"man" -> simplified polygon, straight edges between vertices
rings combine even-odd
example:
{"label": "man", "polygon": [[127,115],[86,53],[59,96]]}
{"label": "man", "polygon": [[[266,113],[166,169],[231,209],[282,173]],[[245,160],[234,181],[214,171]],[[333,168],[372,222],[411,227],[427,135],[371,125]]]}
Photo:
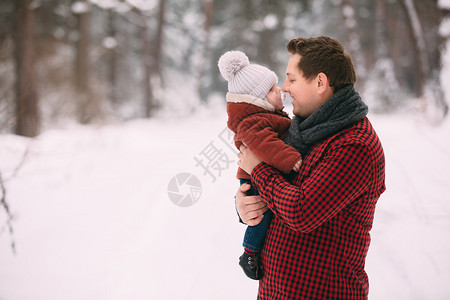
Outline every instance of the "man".
{"label": "man", "polygon": [[364,269],[366,256],[370,242],[369,232],[372,226],[376,202],[385,189],[384,178],[385,174],[384,153],[380,142],[366,115],[368,110],[353,86],[356,77],[352,61],[339,42],[331,38],[322,36],[315,38],[297,38],[288,42],[287,49],[291,55],[287,68],[283,91],[291,95],[294,116],[285,142],[298,150],[304,156],[300,172],[286,176],[262,161],[244,146],[241,145],[238,165],[251,175],[251,181],[261,196],[246,196],[247,185],[241,185],[236,195],[237,210],[243,222],[253,226],[261,221],[263,212],[268,208],[272,210],[275,216],[268,231],[261,255],[265,273],[259,284],[258,299],[367,299],[369,286],[367,274]]}

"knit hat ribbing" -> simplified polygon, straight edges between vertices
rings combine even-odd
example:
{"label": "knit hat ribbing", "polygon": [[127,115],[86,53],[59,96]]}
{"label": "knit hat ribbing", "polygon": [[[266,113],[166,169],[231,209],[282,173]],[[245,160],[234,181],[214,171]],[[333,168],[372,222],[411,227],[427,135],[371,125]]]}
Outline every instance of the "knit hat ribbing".
{"label": "knit hat ribbing", "polygon": [[267,94],[278,81],[278,79],[275,73],[267,68],[256,64],[250,64],[248,57],[242,51],[228,51],[221,56],[218,62],[218,65],[220,72],[224,79],[228,81],[228,90],[230,93],[241,94],[248,94],[264,100]]}

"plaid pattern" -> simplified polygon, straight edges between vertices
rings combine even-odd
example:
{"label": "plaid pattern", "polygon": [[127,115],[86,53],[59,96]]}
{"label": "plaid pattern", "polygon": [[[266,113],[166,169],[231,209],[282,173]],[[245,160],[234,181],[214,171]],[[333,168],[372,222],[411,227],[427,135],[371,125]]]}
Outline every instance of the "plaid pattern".
{"label": "plaid pattern", "polygon": [[366,256],[370,242],[370,230],[372,226],[376,202],[385,188],[384,180],[385,174],[384,153],[380,142],[368,119],[366,118],[351,127],[313,146],[304,158],[300,172],[287,179],[283,177],[279,171],[264,163],[259,164],[252,172],[252,182],[275,215],[267,234],[262,253],[265,274],[259,285],[258,299],[367,299],[369,285],[367,275],[364,269]]}

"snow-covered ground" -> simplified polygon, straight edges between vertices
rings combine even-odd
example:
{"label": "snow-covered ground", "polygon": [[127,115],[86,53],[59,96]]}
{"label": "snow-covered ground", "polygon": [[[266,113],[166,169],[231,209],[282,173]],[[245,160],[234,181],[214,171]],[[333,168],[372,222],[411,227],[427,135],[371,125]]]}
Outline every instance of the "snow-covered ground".
{"label": "snow-covered ground", "polygon": [[[33,140],[11,135],[0,135],[0,167],[7,191],[6,198],[14,215],[13,226],[17,253],[13,256],[10,245],[11,238],[4,226],[6,213],[0,209],[0,272],[0,300],[106,299],[256,299],[257,283],[246,278],[236,262],[241,252],[241,241],[245,227],[237,222],[232,198],[238,185],[235,178],[236,158],[225,134],[226,114],[216,109],[215,113],[199,113],[189,119],[166,119],[138,120],[122,124],[93,127],[76,126],[63,130],[49,130]],[[381,197],[377,208],[367,266],[371,287],[370,300],[450,299],[450,138],[450,119],[438,127],[432,127],[412,116],[411,115],[370,116],[384,146],[387,169],[386,178],[387,190]],[[201,193],[193,196],[196,203],[188,207],[175,206],[168,193],[172,179],[181,172],[194,175],[201,182]],[[179,195],[187,195],[189,191],[184,184]],[[25,161],[15,173],[26,151]]]}

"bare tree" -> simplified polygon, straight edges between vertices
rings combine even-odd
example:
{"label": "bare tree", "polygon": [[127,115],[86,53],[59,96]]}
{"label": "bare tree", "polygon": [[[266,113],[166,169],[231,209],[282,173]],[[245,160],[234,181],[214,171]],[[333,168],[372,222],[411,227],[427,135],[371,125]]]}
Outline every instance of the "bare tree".
{"label": "bare tree", "polygon": [[376,48],[374,55],[375,62],[373,67],[370,71],[365,85],[366,99],[371,109],[375,112],[389,112],[394,110],[400,98],[399,84],[396,77],[393,61],[389,53],[390,43],[387,32],[387,4],[386,0],[377,0],[375,8],[374,41]]}
{"label": "bare tree", "polygon": [[85,93],[89,93],[90,68],[89,67],[89,46],[90,24],[90,13],[87,6],[87,3],[83,2],[76,2],[73,9],[76,15],[78,23],[78,38],[76,47],[77,49],[76,53],[75,68],[76,87],[78,92]]}
{"label": "bare tree", "polygon": [[361,42],[361,38],[358,29],[358,24],[356,18],[356,11],[355,4],[354,0],[343,0],[341,3],[341,12],[344,19],[344,26],[347,32],[347,39],[348,40],[344,41],[346,48],[349,52],[354,60],[356,70],[358,77],[358,82],[363,84],[366,76],[366,68],[365,61],[362,50]]}
{"label": "bare tree", "polygon": [[117,94],[117,66],[118,62],[117,51],[117,44],[116,37],[117,29],[115,25],[115,13],[113,9],[109,9],[108,13],[107,26],[107,31],[108,35],[107,37],[106,46],[108,50],[108,74],[107,72],[109,87],[109,96],[110,100],[114,103],[118,103]]}
{"label": "bare tree", "polygon": [[420,79],[420,85],[423,87],[425,79],[428,75],[430,71],[430,66],[428,61],[427,48],[422,27],[421,23],[418,16],[416,9],[412,0],[402,0],[403,7],[407,16],[408,22],[408,26],[413,37],[414,42],[413,45],[416,50],[416,64]]}
{"label": "bare tree", "polygon": [[139,17],[138,27],[138,32],[139,38],[142,44],[141,48],[142,50],[142,57],[144,72],[143,84],[144,92],[144,107],[145,117],[149,118],[151,115],[154,108],[154,99],[152,81],[151,82],[152,74],[152,67],[154,58],[153,57],[151,49],[151,41],[148,30],[148,25],[146,21],[146,17],[144,13],[138,8],[133,9]]}
{"label": "bare tree", "polygon": [[445,100],[438,74],[438,72],[433,72],[430,62],[429,51],[427,45],[423,27],[413,0],[402,0],[402,6],[407,16],[408,22],[407,24],[413,37],[413,45],[415,49],[416,65],[420,76],[419,87],[419,92],[423,102],[422,104],[424,112],[434,115],[432,117],[438,122],[446,116],[448,112],[448,105]]}
{"label": "bare tree", "polygon": [[91,70],[90,40],[91,28],[91,8],[89,3],[85,0],[75,2],[72,6],[72,10],[77,19],[77,25],[78,37],[76,45],[75,68],[75,86],[76,88],[78,101],[77,106],[77,117],[80,123],[89,123],[101,116],[100,115],[100,97],[94,97],[94,92],[92,88],[92,84],[93,78]]}
{"label": "bare tree", "polygon": [[34,35],[35,21],[34,10],[32,6],[32,0],[17,0],[15,3],[14,25],[15,55],[15,61],[16,83],[15,87],[16,101],[16,123],[15,134],[31,137],[38,136],[40,124],[40,120],[38,108],[38,98],[36,85],[35,68],[35,46]]}
{"label": "bare tree", "polygon": [[200,45],[200,61],[198,65],[198,72],[197,77],[198,87],[198,91],[200,98],[203,102],[206,102],[208,95],[208,85],[210,85],[210,79],[206,75],[208,68],[209,63],[204,63],[208,60],[210,52],[210,36],[213,18],[214,8],[212,0],[203,0],[203,5],[202,3],[204,19],[203,30],[201,34]]}
{"label": "bare tree", "polygon": [[9,175],[8,179],[4,178],[1,169],[0,172],[0,210],[3,209],[6,214],[6,226],[0,229],[0,234],[2,234],[5,228],[9,231],[11,248],[14,254],[16,253],[16,246],[14,238],[14,232],[12,224],[13,218],[14,217],[12,213],[9,205],[7,199],[7,195],[6,182],[12,178],[14,178],[25,163],[29,153],[30,149],[30,143],[23,153],[21,159],[16,166]]}
{"label": "bare tree", "polygon": [[158,75],[161,85],[164,86],[164,81],[162,71],[163,49],[163,39],[165,23],[166,9],[166,0],[160,0],[159,3],[158,22],[156,35],[155,42],[154,67],[155,73]]}
{"label": "bare tree", "polygon": [[75,69],[75,85],[78,96],[80,102],[77,106],[77,117],[81,123],[88,123],[90,120],[89,114],[90,90],[90,78],[89,55],[90,16],[87,2],[82,2],[80,1],[73,4],[72,9],[76,16],[78,27],[78,38],[76,46]]}
{"label": "bare tree", "polygon": [[[11,223],[13,219],[13,216],[10,210],[6,197],[6,189],[2,174],[0,173],[0,191],[1,195],[0,202],[0,208],[3,208],[6,214],[6,219],[7,217],[6,224],[7,228],[9,232],[11,240],[11,248],[14,254],[16,253],[16,249],[15,242],[13,236],[14,231]],[[0,230],[0,235],[3,231],[4,230]]]}

